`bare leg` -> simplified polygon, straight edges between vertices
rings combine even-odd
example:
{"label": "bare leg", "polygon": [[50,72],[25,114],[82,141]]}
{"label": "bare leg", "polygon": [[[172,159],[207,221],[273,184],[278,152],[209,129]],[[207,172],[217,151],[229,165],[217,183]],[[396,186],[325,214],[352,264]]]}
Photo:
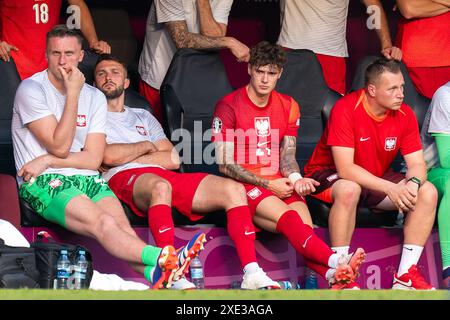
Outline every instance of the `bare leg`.
{"label": "bare leg", "polygon": [[256,209],[256,213],[253,219],[255,224],[268,231],[272,232],[277,233],[276,226],[277,228],[277,223],[281,216],[287,211],[292,209],[285,203],[276,196],[270,196],[261,201],[258,205]]}
{"label": "bare leg", "polygon": [[[134,237],[138,238],[137,234],[131,226],[128,219],[124,213],[120,202],[117,198],[111,197],[107,197],[98,201],[97,205],[114,218],[121,229],[126,232],[130,235]],[[144,265],[141,263],[129,262],[130,267],[134,270],[140,273],[144,273]]]}
{"label": "bare leg", "polygon": [[232,208],[247,205],[247,202],[245,189],[242,184],[232,180],[212,175],[208,175],[202,180],[197,189],[194,196],[192,210],[198,213],[207,213],[215,210],[224,209],[227,211]]}
{"label": "bare leg", "polygon": [[331,244],[333,246],[349,246],[355,226],[356,218],[356,211],[361,192],[361,188],[357,183],[350,181],[341,179],[332,185],[332,190],[333,204],[330,210],[328,221],[329,223],[329,232]]}
{"label": "bare leg", "polygon": [[[426,182],[419,188],[418,196],[414,211],[408,212],[406,215],[404,227],[404,243],[413,245],[424,246],[429,236],[435,220],[436,207],[437,203],[437,192],[434,186],[430,182]],[[387,196],[376,208],[382,210],[397,210],[397,208]]]}
{"label": "bare leg", "polygon": [[137,263],[141,263],[141,254],[143,249],[146,245],[142,240],[126,231],[123,230],[115,218],[85,196],[81,195],[74,198],[69,202],[66,208],[66,224],[68,229],[76,233],[94,238],[111,254],[116,257],[129,262]]}
{"label": "bare leg", "polygon": [[146,212],[151,205],[165,204],[166,205],[171,206],[172,192],[171,185],[164,179],[154,174],[146,173],[139,176],[136,181],[134,185],[133,194],[133,200],[136,205],[141,211]]}
{"label": "bare leg", "polygon": [[309,210],[307,206],[304,202],[298,201],[289,204],[289,207],[296,211],[299,215],[304,223],[312,227],[312,219]]}

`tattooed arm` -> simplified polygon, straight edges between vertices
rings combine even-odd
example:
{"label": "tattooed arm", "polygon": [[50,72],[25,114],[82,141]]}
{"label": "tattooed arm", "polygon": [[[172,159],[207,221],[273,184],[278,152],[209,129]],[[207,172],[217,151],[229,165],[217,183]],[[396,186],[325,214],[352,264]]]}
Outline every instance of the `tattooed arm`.
{"label": "tattooed arm", "polygon": [[249,48],[244,44],[232,37],[210,37],[195,33],[189,32],[185,21],[172,21],[164,23],[177,48],[209,49],[220,48],[228,48],[239,61],[249,61]]}
{"label": "tattooed arm", "polygon": [[285,177],[289,177],[289,175],[295,172],[300,173],[300,169],[296,160],[296,137],[292,136],[284,136],[281,143],[280,158],[280,168],[281,174]]}
{"label": "tattooed arm", "polygon": [[296,137],[292,136],[284,136],[281,143],[280,152],[280,172],[284,177],[288,177],[293,185],[295,190],[298,194],[304,196],[316,191],[315,187],[321,184],[313,179],[308,178],[304,178],[301,176],[299,167],[296,158]]}
{"label": "tattooed arm", "polygon": [[289,197],[293,191],[293,187],[288,178],[283,178],[272,180],[267,180],[252,173],[234,162],[234,142],[216,142],[216,160],[219,166],[219,171],[227,176],[244,183],[255,185],[265,188],[273,192],[277,196],[282,199]]}
{"label": "tattooed arm", "polygon": [[238,164],[234,163],[234,142],[216,142],[216,160],[218,164],[220,172],[234,179],[242,182],[259,186],[267,188],[269,181],[265,179],[261,178],[250,172]]}

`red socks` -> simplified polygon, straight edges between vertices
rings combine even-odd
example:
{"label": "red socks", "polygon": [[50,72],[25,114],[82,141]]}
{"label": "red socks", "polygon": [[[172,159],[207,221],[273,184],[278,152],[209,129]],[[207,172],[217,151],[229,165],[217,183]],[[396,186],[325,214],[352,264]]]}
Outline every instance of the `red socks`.
{"label": "red socks", "polygon": [[293,210],[288,210],[282,215],[278,221],[276,229],[285,236],[294,248],[307,259],[320,264],[324,266],[328,266],[328,261],[330,257],[334,252],[318,237],[314,233],[312,228],[308,225],[304,224],[297,212]]}
{"label": "red socks", "polygon": [[230,237],[234,242],[242,267],[245,267],[249,263],[256,262],[256,253],[254,243],[256,236],[251,214],[247,206],[238,206],[227,211],[227,230]]}
{"label": "red socks", "polygon": [[174,245],[174,225],[173,223],[171,207],[163,204],[151,206],[148,210],[148,221],[151,232],[156,244],[156,246],[162,248],[168,245]]}

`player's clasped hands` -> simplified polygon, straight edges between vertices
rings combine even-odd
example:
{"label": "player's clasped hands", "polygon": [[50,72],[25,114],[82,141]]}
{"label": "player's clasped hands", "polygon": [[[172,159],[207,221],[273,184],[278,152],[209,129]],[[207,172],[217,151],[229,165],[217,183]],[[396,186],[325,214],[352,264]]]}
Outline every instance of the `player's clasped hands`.
{"label": "player's clasped hands", "polygon": [[291,181],[287,178],[278,178],[280,179],[270,180],[270,181],[267,187],[267,189],[268,189],[274,193],[278,198],[283,199],[287,198],[291,196],[294,190],[294,187]]}
{"label": "player's clasped hands", "polygon": [[295,182],[294,187],[295,191],[301,196],[305,196],[310,194],[316,191],[315,187],[319,187],[320,183],[313,179],[309,178],[301,178]]}
{"label": "player's clasped hands", "polygon": [[405,183],[400,183],[396,184],[393,184],[391,188],[389,188],[387,194],[390,200],[391,200],[401,213],[406,213],[414,210],[417,199],[417,191],[410,187]]}

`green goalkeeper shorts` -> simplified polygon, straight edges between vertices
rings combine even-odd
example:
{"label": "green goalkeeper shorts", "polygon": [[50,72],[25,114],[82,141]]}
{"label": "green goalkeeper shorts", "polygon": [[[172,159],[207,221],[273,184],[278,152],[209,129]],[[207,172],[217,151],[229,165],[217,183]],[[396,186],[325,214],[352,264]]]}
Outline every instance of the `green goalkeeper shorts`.
{"label": "green goalkeeper shorts", "polygon": [[33,183],[26,183],[22,184],[19,190],[19,197],[25,201],[39,214],[45,219],[58,224],[66,228],[65,217],[65,209],[70,200],[81,195],[85,195],[90,198],[94,203],[105,197],[115,197],[114,193],[110,190],[107,183],[100,175],[90,176],[76,175],[68,176],[57,174],[44,174],[37,177]]}

